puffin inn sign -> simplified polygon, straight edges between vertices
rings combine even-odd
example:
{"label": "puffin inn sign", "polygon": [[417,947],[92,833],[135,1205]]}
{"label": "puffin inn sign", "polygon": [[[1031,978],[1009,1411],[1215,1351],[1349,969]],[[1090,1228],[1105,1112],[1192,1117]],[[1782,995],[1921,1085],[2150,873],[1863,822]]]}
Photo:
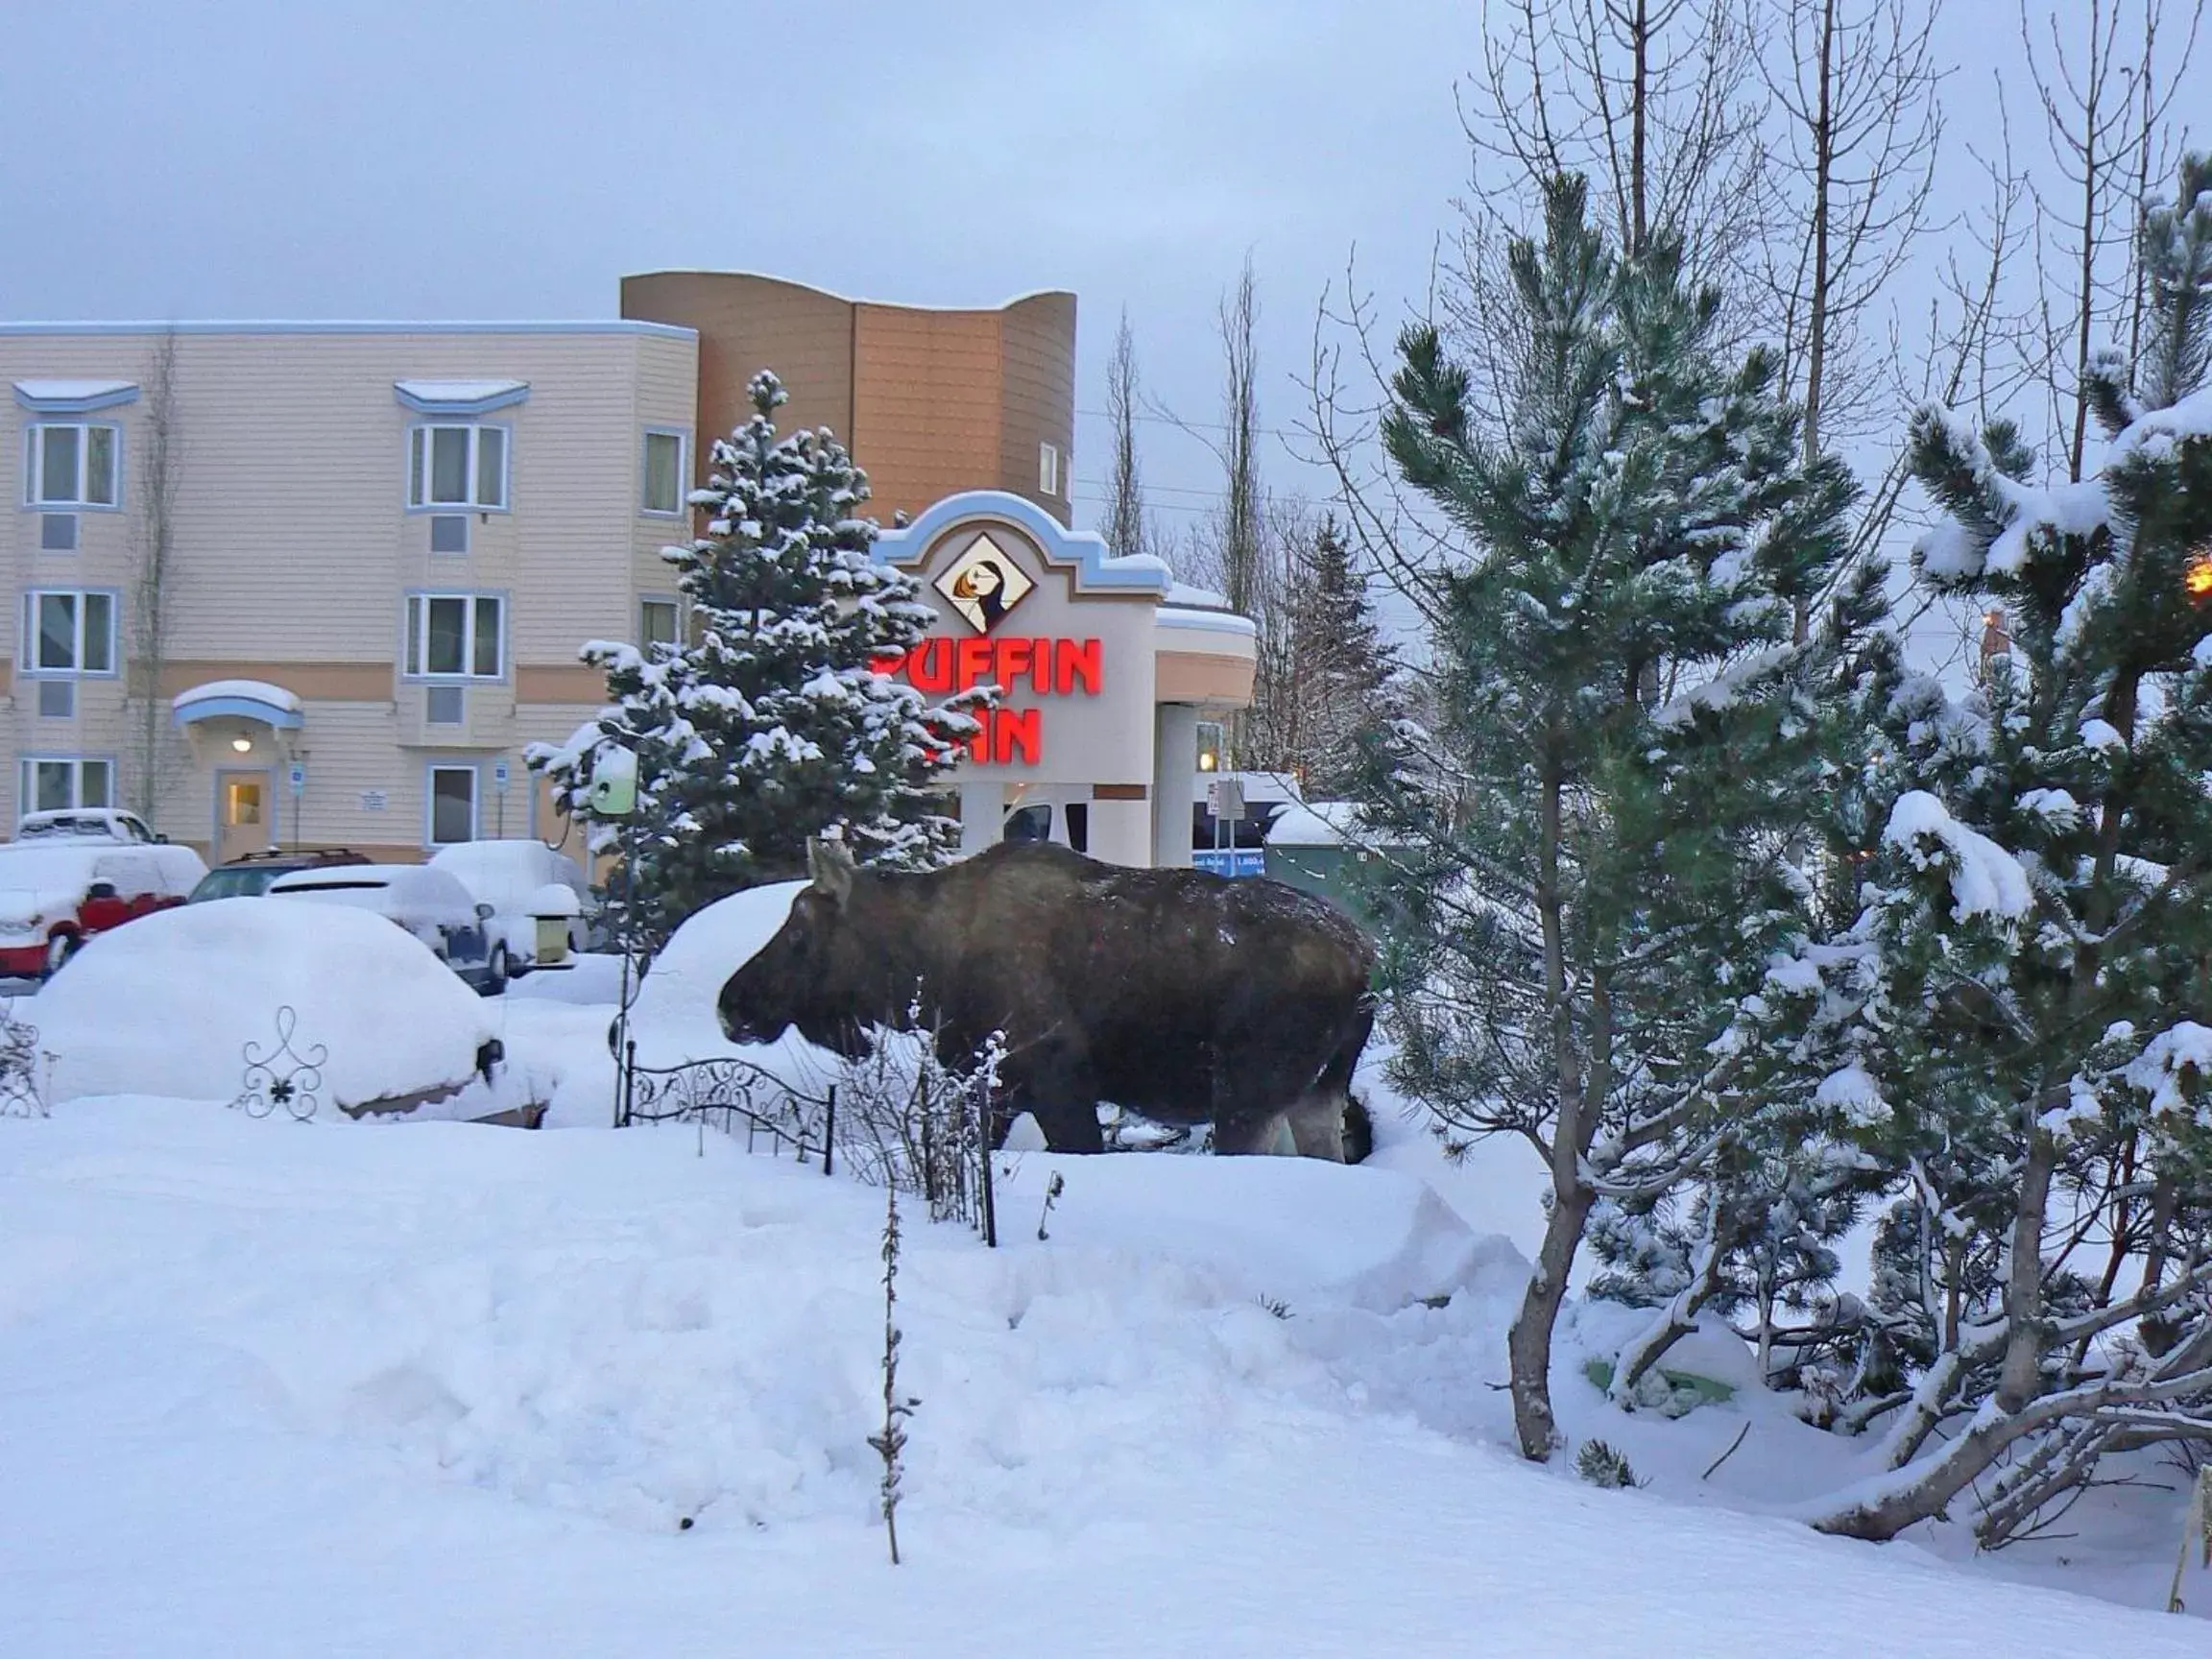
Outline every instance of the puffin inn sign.
{"label": "puffin inn sign", "polygon": [[1054,839],[1109,861],[1131,865],[1186,865],[1190,861],[1197,723],[1250,705],[1255,658],[1253,626],[1212,595],[1174,586],[1165,564],[1150,557],[1113,558],[1097,536],[1069,531],[1031,502],[1011,493],[978,491],[943,499],[909,525],[880,535],[875,557],[915,576],[940,621],[910,652],[878,665],[932,698],[988,684],[1002,690],[954,774],[964,851],[976,851],[1009,836]]}

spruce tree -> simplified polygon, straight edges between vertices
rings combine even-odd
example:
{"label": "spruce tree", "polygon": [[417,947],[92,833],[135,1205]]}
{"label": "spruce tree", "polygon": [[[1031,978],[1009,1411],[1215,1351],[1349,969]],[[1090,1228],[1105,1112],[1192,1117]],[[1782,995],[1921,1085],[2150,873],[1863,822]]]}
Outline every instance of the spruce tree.
{"label": "spruce tree", "polygon": [[1923,410],[1911,428],[1912,469],[1947,516],[1915,548],[1916,578],[1929,590],[2006,612],[2013,644],[1972,696],[1955,700],[1934,682],[1904,682],[1889,704],[1882,777],[1889,807],[1865,845],[1865,909],[1848,936],[1806,958],[1818,972],[1835,1094],[1855,1097],[1863,1145],[1901,1178],[1878,1240],[1874,1298],[1902,1396],[1884,1425],[1890,1480],[1824,1519],[1827,1529],[1882,1538],[1951,1505],[1969,1485],[1983,1541],[2002,1542],[2085,1480],[2122,1434],[2152,1439],[2191,1431],[2212,1408],[2212,1328],[2201,1294],[2211,1278],[2212,1117],[2212,161],[2184,162],[2179,199],[2147,214],[2140,245],[2152,323],[2139,362],[2111,350],[2096,358],[2086,396],[2109,441],[2103,466],[2076,484],[2032,485],[2032,459],[2008,423],[1979,430],[1940,409]]}
{"label": "spruce tree", "polygon": [[593,824],[594,847],[620,851],[630,873],[614,884],[616,907],[648,946],[660,943],[687,914],[727,894],[805,872],[809,838],[840,835],[857,862],[924,868],[947,856],[958,833],[931,786],[956,762],[980,700],[973,692],[931,708],[911,685],[876,672],[871,664],[913,646],[935,618],[911,578],[872,561],[877,526],[858,513],[869,493],[865,476],[827,428],[778,435],[773,414],[787,397],[774,374],[762,372],[749,385],[753,418],[712,447],[710,484],[691,498],[708,516],[704,537],[664,550],[689,613],[690,643],[641,651],[626,643],[590,642],[581,656],[608,672],[611,707],[565,748],[534,750],[531,762],[552,777],[562,807],[588,820],[591,755],[607,743],[635,750],[638,758],[638,807],[630,825]]}
{"label": "spruce tree", "polygon": [[1506,428],[1494,439],[1475,431],[1469,376],[1431,326],[1407,330],[1382,434],[1393,464],[1460,540],[1460,554],[1426,589],[1436,714],[1429,727],[1401,720],[1374,749],[1364,809],[1370,830],[1399,849],[1382,862],[1382,968],[1399,1085],[1431,1107],[1449,1146],[1497,1132],[1525,1138],[1550,1168],[1545,1238],[1507,1343],[1517,1435],[1526,1456],[1547,1458],[1557,1438],[1549,1390],[1552,1334],[1585,1228],[1599,1200],[1633,1201],[1676,1188],[1752,1110],[1760,1046],[1743,1029],[1767,960],[1806,926],[1807,892],[1789,863],[1826,774],[1823,664],[1851,615],[1835,606],[1809,641],[1792,643],[1792,609],[1825,598],[1843,562],[1850,478],[1834,461],[1808,466],[1770,355],[1724,360],[1718,294],[1688,280],[1679,241],[1664,236],[1623,257],[1588,219],[1584,182],[1565,177],[1548,186],[1543,237],[1516,241],[1508,255],[1520,354]]}
{"label": "spruce tree", "polygon": [[1396,661],[1396,651],[1383,637],[1365,574],[1356,565],[1352,548],[1332,516],[1324,514],[1294,564],[1288,608],[1293,690],[1299,708],[1295,738],[1286,757],[1310,800],[1334,800],[1352,788],[1362,771],[1358,738],[1382,719]]}

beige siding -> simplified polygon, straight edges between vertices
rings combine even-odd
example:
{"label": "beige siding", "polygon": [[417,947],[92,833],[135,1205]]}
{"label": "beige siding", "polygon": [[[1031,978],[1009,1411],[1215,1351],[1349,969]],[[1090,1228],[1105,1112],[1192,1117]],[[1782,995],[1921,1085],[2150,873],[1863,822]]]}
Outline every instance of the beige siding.
{"label": "beige siding", "polygon": [[[299,831],[305,840],[419,848],[424,836],[425,767],[436,757],[482,760],[487,833],[491,760],[508,756],[514,770],[508,833],[527,830],[529,786],[520,765],[523,745],[565,736],[595,704],[543,704],[542,685],[574,694],[580,642],[593,637],[634,637],[639,593],[670,586],[652,554],[686,533],[683,520],[648,517],[641,511],[642,431],[649,425],[694,429],[697,341],[618,324],[571,329],[184,330],[177,336],[179,471],[164,697],[215,677],[267,679],[306,699],[304,726],[289,741],[310,772]],[[423,419],[400,405],[393,382],[404,379],[516,379],[529,382],[528,399],[482,421],[511,431],[508,510],[470,516],[467,555],[431,554],[427,516],[406,511],[408,428]],[[401,682],[405,595],[412,590],[498,591],[508,598],[504,679],[496,685],[470,685],[469,724],[460,733],[424,728],[421,686]],[[10,578],[12,624],[0,658],[18,653],[23,593],[36,587],[109,587],[127,593],[134,562],[132,512],[84,513],[79,551],[38,550],[39,515],[24,510],[24,429],[39,417],[18,408],[11,441],[0,445],[0,557]],[[111,756],[131,772],[138,724],[118,682],[84,682],[72,719],[40,718],[36,685],[12,676],[15,693],[0,709],[12,742],[0,789],[13,822],[18,767],[26,754]],[[0,380],[132,379],[144,385],[157,337],[151,333],[0,332]],[[179,839],[204,844],[212,821],[215,772],[229,732],[175,739],[179,757],[164,766],[158,816]],[[123,485],[128,505],[145,448],[144,401],[91,417],[124,429]],[[533,668],[568,671],[541,684],[541,702],[526,715],[516,701]],[[363,791],[384,790],[381,812],[361,806]],[[284,839],[292,839],[291,802],[282,799]]]}

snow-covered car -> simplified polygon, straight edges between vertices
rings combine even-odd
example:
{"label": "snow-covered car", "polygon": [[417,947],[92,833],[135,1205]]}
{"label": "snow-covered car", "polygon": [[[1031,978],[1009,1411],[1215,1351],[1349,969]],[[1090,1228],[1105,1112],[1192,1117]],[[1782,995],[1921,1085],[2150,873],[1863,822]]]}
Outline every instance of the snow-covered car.
{"label": "snow-covered car", "polygon": [[268,898],[349,907],[380,915],[421,940],[462,979],[485,994],[497,994],[506,984],[504,958],[494,955],[487,929],[492,907],[474,901],[465,886],[448,872],[427,865],[361,864],[296,871],[279,878],[268,886]]}
{"label": "snow-covered car", "polygon": [[[230,1102],[258,1085],[265,1107],[327,1121],[350,1118],[493,1118],[511,1105],[494,1013],[419,943],[368,911],[309,904],[233,902],[180,905],[95,940],[37,998],[40,1048],[51,1054],[50,1088],[55,1103],[88,1095],[143,1094]],[[256,1056],[268,1061],[268,1070],[247,1076]]]}
{"label": "snow-covered car", "polygon": [[206,872],[204,862],[189,848],[154,844],[132,845],[59,836],[49,841],[12,844],[0,852],[0,976],[51,976],[90,938],[156,910],[181,904]]}
{"label": "snow-covered car", "polygon": [[89,839],[132,845],[152,845],[163,842],[137,814],[120,808],[76,808],[36,811],[23,815],[17,824],[17,843]]}
{"label": "snow-covered car", "polygon": [[532,838],[476,841],[446,847],[433,856],[428,867],[449,873],[468,889],[476,902],[493,907],[487,926],[499,978],[520,976],[536,969],[565,968],[586,948],[591,912],[597,907],[585,874],[577,860]]}

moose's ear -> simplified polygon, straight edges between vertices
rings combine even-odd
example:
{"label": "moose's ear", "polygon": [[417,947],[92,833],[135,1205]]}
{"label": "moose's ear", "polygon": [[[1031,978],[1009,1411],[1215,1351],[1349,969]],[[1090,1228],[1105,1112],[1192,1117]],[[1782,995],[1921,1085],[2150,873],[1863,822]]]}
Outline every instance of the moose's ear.
{"label": "moose's ear", "polygon": [[842,843],[815,838],[808,841],[808,864],[813,889],[827,897],[839,907],[843,907],[851,896],[855,867]]}

